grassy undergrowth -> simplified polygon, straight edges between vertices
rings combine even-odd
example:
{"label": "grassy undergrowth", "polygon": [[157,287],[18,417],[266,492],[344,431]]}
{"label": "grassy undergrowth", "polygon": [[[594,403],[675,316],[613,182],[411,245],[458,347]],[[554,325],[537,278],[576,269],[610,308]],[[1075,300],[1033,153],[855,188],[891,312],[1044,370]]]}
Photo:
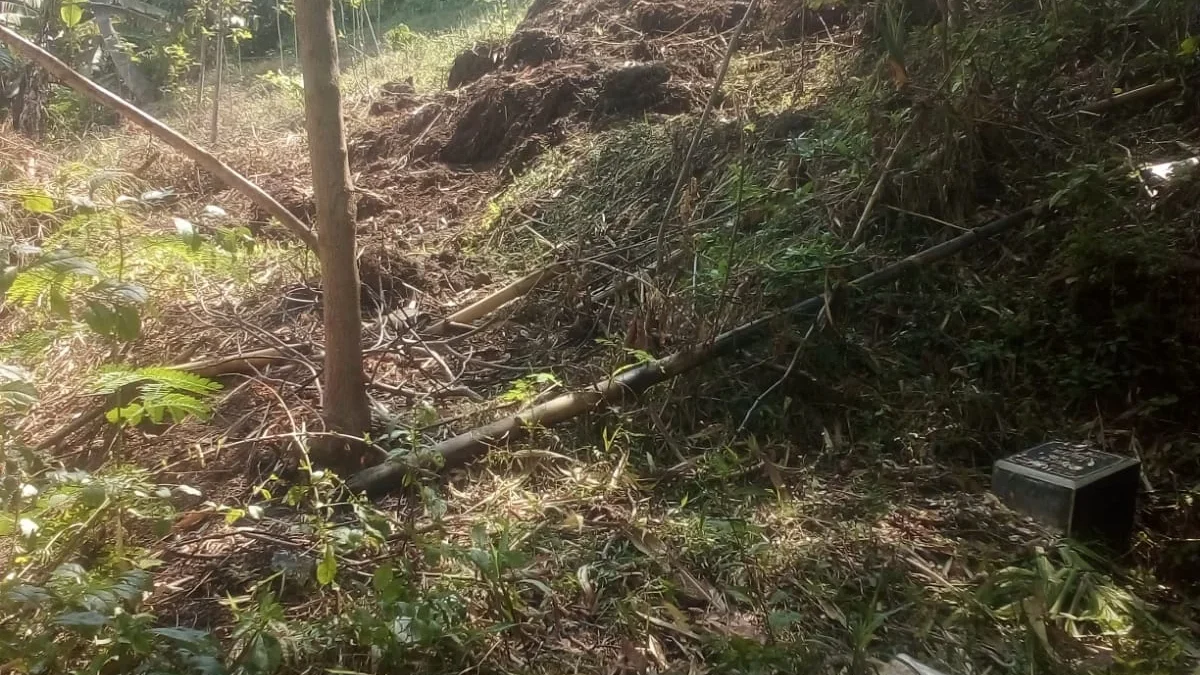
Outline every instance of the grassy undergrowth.
{"label": "grassy undergrowth", "polygon": [[[858,64],[809,71],[812,81],[779,76],[821,59],[788,49],[739,61],[732,90],[744,113],[708,130],[675,214],[663,212],[696,119],[649,121],[576,139],[546,156],[493,202],[478,238],[505,257],[534,255],[526,226],[555,241],[651,241],[666,217],[670,244],[689,261],[667,303],[655,306],[659,327],[687,326],[703,335],[818,293],[835,297],[848,279],[1036,201],[1052,198],[1054,211],[1026,230],[864,297],[834,304],[822,330],[805,341],[805,326],[779,325],[776,340],[753,356],[785,363],[797,352],[793,382],[762,403],[757,393],[779,383],[779,373],[718,366],[655,399],[668,428],[648,418],[633,428],[649,439],[694,450],[693,437],[710,433],[731,443],[717,457],[747,453],[768,482],[762,501],[778,500],[797,461],[844,480],[860,471],[949,467],[950,492],[978,493],[986,483],[981,474],[996,457],[1047,438],[1087,437],[1116,452],[1141,455],[1155,492],[1143,506],[1144,529],[1133,556],[1122,560],[1124,583],[1103,592],[1099,613],[1124,625],[1082,630],[1051,608],[1066,603],[991,605],[998,598],[1041,593],[1097,562],[1066,550],[1015,557],[1000,543],[982,544],[982,559],[1017,567],[991,570],[969,601],[907,586],[898,570],[882,594],[859,578],[836,607],[861,606],[847,654],[874,634],[865,627],[936,626],[943,644],[962,647],[956,655],[922,644],[954,671],[981,667],[1000,638],[1008,651],[989,665],[1006,672],[1070,669],[1062,650],[1079,649],[1072,667],[1167,673],[1192,661],[1188,648],[1167,638],[1137,595],[1173,602],[1192,595],[1190,575],[1177,562],[1191,550],[1178,528],[1156,529],[1172,517],[1190,523],[1197,476],[1192,469],[1200,449],[1186,419],[1195,404],[1198,337],[1190,294],[1195,238],[1194,188],[1186,185],[1150,199],[1132,168],[1193,153],[1195,108],[1185,96],[1091,115],[1074,112],[1090,101],[1165,79],[1190,80],[1198,69],[1184,4],[1165,2],[1142,14],[1116,2],[1063,4],[1051,19],[1037,10],[1006,8],[975,16],[969,27],[948,35],[943,28],[910,27],[901,53],[869,49]],[[861,248],[848,243],[883,160],[910,127]],[[871,503],[903,500],[870,488],[846,518],[871,523]],[[695,483],[676,498],[705,500],[732,487],[722,480]],[[997,636],[956,632],[951,614],[975,628],[1001,629]],[[705,550],[693,563],[703,568],[723,554]],[[808,607],[841,623],[846,611]],[[742,543],[736,561],[758,570]],[[825,636],[834,632],[827,624],[802,633]],[[713,509],[726,517],[738,507],[726,504]],[[688,550],[675,539],[666,550]],[[971,534],[950,537],[962,546]]]}
{"label": "grassy undergrowth", "polygon": [[[663,351],[817,293],[839,300],[809,336],[806,323],[779,322],[771,342],[627,406],[503,452],[447,481],[415,479],[400,501],[380,506],[344,497],[336,477],[303,464],[287,479],[271,474],[235,497],[157,483],[143,471],[111,467],[98,476],[52,473],[6,489],[37,510],[28,520],[4,519],[16,563],[44,572],[23,583],[0,582],[0,665],[22,672],[48,672],[85,663],[94,672],[569,672],[865,673],[902,651],[954,673],[1174,673],[1193,668],[1197,655],[1186,630],[1196,599],[1189,541],[1200,449],[1187,418],[1196,403],[1197,324],[1190,298],[1197,217],[1188,188],[1146,197],[1129,164],[1174,158],[1196,139],[1194,104],[1177,97],[1088,117],[1071,113],[1082,104],[1143,83],[1195,75],[1184,2],[1150,2],[1132,14],[1123,3],[1082,0],[1045,9],[990,7],[957,31],[913,25],[885,40],[868,30],[862,56],[852,61],[839,43],[816,56],[785,48],[737,62],[728,104],[706,134],[675,209],[665,209],[695,118],[649,119],[575,138],[547,155],[494,200],[471,244],[514,268],[538,254],[525,229],[584,250],[607,240],[653,245],[664,217],[667,245],[684,253],[669,302],[656,301]],[[1156,488],[1133,555],[1118,560],[1047,536],[993,503],[982,471],[993,458],[1047,437],[1088,438],[1121,452],[1139,453]],[[167,208],[115,207],[77,222],[65,211],[22,221],[56,233],[43,241],[91,250],[103,274],[141,282],[166,301],[203,273],[202,298],[234,301],[238,290],[277,286],[303,269],[282,247],[223,248],[210,228],[197,248],[168,221],[175,211],[200,223],[200,202]],[[846,280],[1033,202],[1054,196],[1055,210],[1018,234],[863,297],[844,292]],[[360,92],[409,74],[430,88],[454,49],[510,24],[501,21],[439,38],[398,31],[399,52],[355,65],[345,79]],[[139,568],[163,563],[142,535],[168,519],[178,497],[253,534],[213,553],[204,538],[185,536],[170,579],[157,587]],[[886,156],[910,128],[861,247],[848,242]],[[2,348],[31,362],[66,337],[37,322]],[[255,146],[294,159],[295,136],[252,119],[224,136],[231,145],[260,133],[278,143]],[[58,209],[87,179],[55,177],[19,189],[9,201],[41,189]],[[246,100],[300,114],[293,94],[278,80]],[[185,563],[217,555],[220,570],[195,581]],[[56,563],[78,538],[91,569]],[[224,440],[197,433],[200,457],[221,455]],[[130,181],[99,192],[102,200],[156,186]],[[629,312],[653,293],[619,298],[614,313]],[[111,147],[88,157],[124,163]]]}

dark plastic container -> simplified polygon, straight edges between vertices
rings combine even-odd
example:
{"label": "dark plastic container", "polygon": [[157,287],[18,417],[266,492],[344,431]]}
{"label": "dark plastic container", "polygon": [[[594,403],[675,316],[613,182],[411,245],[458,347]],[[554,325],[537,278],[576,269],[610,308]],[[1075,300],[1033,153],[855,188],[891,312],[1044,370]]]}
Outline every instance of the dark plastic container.
{"label": "dark plastic container", "polygon": [[1140,479],[1140,462],[1136,459],[1099,451],[1085,444],[1049,442],[1028,449],[996,462],[993,475],[993,492],[1009,507],[1034,519],[1050,529],[1070,538],[1101,543],[1119,551],[1128,548],[1133,530]]}

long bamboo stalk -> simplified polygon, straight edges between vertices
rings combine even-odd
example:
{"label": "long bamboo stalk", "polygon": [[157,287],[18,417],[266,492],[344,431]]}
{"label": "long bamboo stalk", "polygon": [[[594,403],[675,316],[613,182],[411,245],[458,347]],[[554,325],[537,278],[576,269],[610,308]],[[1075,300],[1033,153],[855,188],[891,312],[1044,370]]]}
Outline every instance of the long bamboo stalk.
{"label": "long bamboo stalk", "polygon": [[152,135],[196,162],[231,188],[236,189],[265,211],[276,218],[290,231],[313,250],[317,250],[317,237],[303,222],[267,193],[211,154],[155,118],[76,72],[60,60],[7,27],[0,25],[0,41],[25,58],[49,72],[69,87],[99,104],[114,110],[131,121],[149,131]]}
{"label": "long bamboo stalk", "polygon": [[[552,426],[594,409],[605,403],[617,403],[708,362],[727,355],[762,337],[773,323],[783,317],[816,314],[826,303],[824,295],[813,297],[723,333],[711,341],[642,365],[596,383],[583,390],[566,394],[524,411],[443,441],[432,447],[431,452],[440,455],[446,468],[464,465],[486,454],[493,445],[510,442],[524,436],[532,428]],[[851,290],[861,293],[897,280],[916,268],[940,261],[1024,223],[1042,212],[1047,204],[1040,202],[859,278],[851,283]],[[352,490],[373,495],[385,493],[401,485],[408,468],[401,462],[387,462],[356,473],[347,484]]]}

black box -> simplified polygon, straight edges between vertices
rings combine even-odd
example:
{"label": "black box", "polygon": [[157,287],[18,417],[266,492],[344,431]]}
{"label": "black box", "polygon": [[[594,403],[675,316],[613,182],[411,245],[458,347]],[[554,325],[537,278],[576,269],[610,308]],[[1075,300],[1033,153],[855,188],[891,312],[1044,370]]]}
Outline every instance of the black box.
{"label": "black box", "polygon": [[996,462],[993,475],[993,491],[1008,507],[1031,517],[1050,529],[1070,538],[1096,541],[1122,551],[1128,546],[1133,529],[1140,478],[1140,462],[1134,458],[1120,456],[1096,450],[1085,444],[1049,442],[1031,448]]}

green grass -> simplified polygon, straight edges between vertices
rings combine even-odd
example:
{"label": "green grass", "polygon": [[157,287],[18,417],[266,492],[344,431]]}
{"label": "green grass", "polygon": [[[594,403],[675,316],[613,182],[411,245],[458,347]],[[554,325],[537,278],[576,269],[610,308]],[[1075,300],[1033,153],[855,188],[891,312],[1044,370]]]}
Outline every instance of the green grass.
{"label": "green grass", "polygon": [[345,73],[343,80],[353,95],[371,95],[380,84],[412,77],[418,91],[432,91],[444,88],[455,56],[480,42],[507,40],[523,15],[524,2],[506,2],[483,11],[473,12],[462,17],[456,25],[434,29],[425,21],[415,20],[411,23],[401,23],[383,34],[389,48],[383,54],[357,63]]}

